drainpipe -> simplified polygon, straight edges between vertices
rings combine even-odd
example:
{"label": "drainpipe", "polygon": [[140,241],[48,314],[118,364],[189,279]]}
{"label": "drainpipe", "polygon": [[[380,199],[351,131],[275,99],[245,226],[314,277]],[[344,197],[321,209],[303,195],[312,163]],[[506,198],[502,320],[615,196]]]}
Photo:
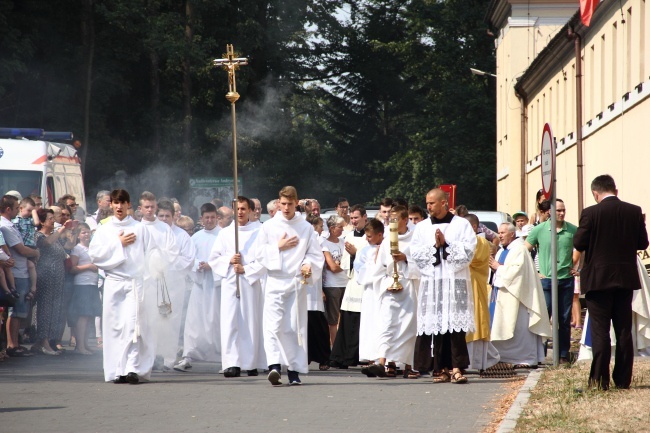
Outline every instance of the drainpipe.
{"label": "drainpipe", "polygon": [[526,198],[527,193],[526,184],[526,172],[527,150],[526,143],[527,137],[526,130],[527,108],[527,103],[525,94],[520,94],[519,92],[515,92],[515,94],[519,100],[520,106],[520,126],[521,164],[522,162],[520,183],[521,191],[521,198],[520,209],[525,210],[526,208]]}
{"label": "drainpipe", "polygon": [[583,140],[582,129],[583,121],[582,98],[582,64],[581,53],[582,49],[581,38],[579,34],[569,27],[567,34],[568,38],[574,41],[574,53],[576,65],[576,133],[577,159],[577,175],[578,197],[578,215],[580,215],[584,207],[584,193],[583,170],[584,165],[583,156]]}

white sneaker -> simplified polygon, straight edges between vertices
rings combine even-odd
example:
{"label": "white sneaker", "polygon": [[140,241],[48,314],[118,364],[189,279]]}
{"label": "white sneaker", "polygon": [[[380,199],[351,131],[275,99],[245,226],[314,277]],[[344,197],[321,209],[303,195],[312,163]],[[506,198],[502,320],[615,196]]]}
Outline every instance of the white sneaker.
{"label": "white sneaker", "polygon": [[192,367],[191,362],[186,359],[182,359],[178,364],[174,365],[173,369],[177,371],[185,372],[191,369]]}

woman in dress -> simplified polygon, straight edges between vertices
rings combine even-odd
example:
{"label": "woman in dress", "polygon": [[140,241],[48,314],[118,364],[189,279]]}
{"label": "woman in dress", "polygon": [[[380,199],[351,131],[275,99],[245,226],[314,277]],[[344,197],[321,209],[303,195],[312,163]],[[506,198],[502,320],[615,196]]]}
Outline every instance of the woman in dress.
{"label": "woman in dress", "polygon": [[73,249],[70,255],[71,263],[70,273],[74,275],[74,283],[71,298],[68,309],[68,319],[76,321],[74,326],[76,343],[75,352],[84,355],[89,355],[93,353],[86,347],[86,334],[89,319],[102,315],[102,307],[99,295],[98,282],[98,267],[91,262],[88,251],[91,235],[91,229],[87,224],[81,223],[78,227],[78,243]]}
{"label": "woman in dress", "polygon": [[65,302],[64,293],[66,253],[59,240],[73,225],[72,219],[66,222],[59,231],[54,232],[54,212],[50,209],[38,209],[37,214],[41,223],[35,235],[36,245],[40,252],[40,257],[36,267],[37,271],[37,290],[36,297],[38,306],[37,311],[37,343],[32,347],[32,351],[39,351],[47,355],[57,355],[61,353],[51,347],[49,340],[58,338],[62,333],[62,328],[65,322]]}

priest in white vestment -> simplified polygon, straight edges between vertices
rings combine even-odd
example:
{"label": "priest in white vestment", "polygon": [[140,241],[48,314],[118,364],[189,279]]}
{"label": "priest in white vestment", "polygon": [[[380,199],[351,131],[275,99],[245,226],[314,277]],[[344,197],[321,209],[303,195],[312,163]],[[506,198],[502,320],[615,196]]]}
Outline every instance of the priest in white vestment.
{"label": "priest in white vestment", "polygon": [[[633,292],[632,307],[632,335],[634,346],[634,356],[650,357],[650,279],[646,268],[638,256],[637,259],[637,270],[641,284],[641,290],[636,290]],[[580,342],[578,361],[593,360],[591,337],[591,326],[589,322],[589,312],[587,312]],[[610,336],[612,347],[616,347],[616,341],[615,334],[612,326],[610,329]]]}
{"label": "priest in white vestment", "polygon": [[143,280],[145,269],[145,254],[155,243],[144,226],[126,214],[130,205],[130,197],[127,191],[120,189],[112,191],[110,196],[113,215],[103,224],[98,227],[90,243],[88,252],[94,264],[106,273],[103,297],[103,364],[105,381],[136,384],[143,380],[149,380],[155,357],[153,337],[147,323],[145,303],[150,294],[143,291]]}
{"label": "priest in white vestment", "polygon": [[[392,221],[390,227],[391,233],[388,238],[384,238],[377,255],[374,280],[374,290],[379,301],[379,315],[376,324],[378,328],[377,345],[377,356],[379,363],[368,370],[381,377],[387,376],[395,378],[396,363],[404,363],[404,377],[414,379],[420,377],[412,369],[417,329],[416,305],[417,289],[419,282],[419,271],[411,256],[410,246],[414,231],[408,229],[408,209],[403,206],[394,206],[391,211],[391,220],[397,219],[396,227]],[[398,290],[393,288],[394,282],[395,263],[397,267],[398,281],[402,288]],[[394,254],[391,240],[394,236],[393,230],[397,231],[397,246],[398,252]]]}
{"label": "priest in white vestment", "polygon": [[499,352],[501,361],[522,367],[526,366],[535,367],[545,359],[542,337],[551,337],[551,329],[542,286],[531,257],[521,238],[516,238],[516,227],[511,223],[502,223],[498,232],[501,243],[501,247],[495,258],[490,258],[490,266],[494,272],[492,302],[496,302],[491,328],[491,336],[492,342]]}
{"label": "priest in white vestment", "polygon": [[635,356],[650,356],[650,278],[647,270],[641,261],[637,256],[637,269],[641,285],[641,290],[635,290],[633,294],[632,307],[633,330],[632,333],[634,345],[634,350]]}
{"label": "priest in white vestment", "polygon": [[466,332],[475,330],[473,296],[469,266],[476,247],[476,236],[468,221],[452,214],[447,209],[447,197],[444,191],[434,188],[426,196],[427,210],[432,217],[417,224],[411,243],[411,254],[421,272],[421,278],[418,296],[418,335],[426,334],[433,335],[434,370],[441,375],[434,377],[434,382],[466,383],[467,379],[461,372],[469,366],[469,356],[465,339]]}
{"label": "priest in white vestment", "polygon": [[295,212],[298,198],[295,188],[288,185],[280,191],[278,205],[280,210],[275,217],[263,224],[258,234],[254,258],[268,270],[266,282],[263,319],[264,345],[270,372],[268,378],[272,385],[281,385],[281,365],[287,366],[290,385],[300,385],[299,373],[308,373],[307,348],[307,291],[301,281],[311,278],[312,273],[322,270],[322,255],[316,234],[311,225]]}
{"label": "priest in white vestment", "polygon": [[[331,350],[329,334],[329,328],[325,314],[322,274],[317,271],[312,271],[312,277],[306,281],[308,318],[307,328],[308,332],[307,345],[308,363],[315,362],[319,363],[319,370],[324,371],[329,369]],[[323,230],[323,221],[319,216],[309,215],[305,218],[312,226],[316,234],[321,250],[324,238],[320,236]],[[322,267],[324,267],[325,259],[323,256],[322,261]],[[273,202],[273,209],[275,209],[276,198]]]}
{"label": "priest in white vestment", "polygon": [[184,338],[183,359],[173,367],[178,371],[186,371],[192,368],[191,364],[193,360],[221,363],[220,316],[220,302],[221,298],[220,277],[215,277],[208,262],[211,251],[218,234],[221,229],[217,224],[217,208],[211,203],[205,203],[200,208],[201,219],[204,229],[194,234],[191,238],[195,248],[195,258],[191,273],[194,283],[188,304],[184,332]]}
{"label": "priest in white vestment", "polygon": [[[157,369],[171,369],[176,359],[176,341],[171,349],[169,344],[170,338],[174,333],[174,323],[178,322],[178,314],[174,315],[174,321],[172,318],[174,305],[178,308],[178,293],[180,289],[169,284],[170,275],[174,272],[171,267],[178,257],[179,249],[174,235],[169,225],[156,218],[157,208],[156,196],[152,193],[144,190],[140,197],[140,210],[142,214],[141,222],[152,238],[154,244],[147,254],[147,265],[145,271],[144,285],[146,293],[151,294],[148,298],[147,304],[149,324],[155,337],[155,352],[158,357],[163,357],[164,367],[158,363]],[[171,302],[172,307],[171,311],[160,314],[159,307],[161,303],[170,302],[172,296],[177,302]]]}
{"label": "priest in white vestment", "polygon": [[166,282],[171,302],[171,313],[162,319],[163,327],[159,328],[160,332],[157,341],[157,353],[162,355],[164,359],[164,367],[172,368],[177,356],[184,311],[185,297],[190,288],[187,277],[191,271],[195,258],[195,249],[190,237],[186,231],[174,224],[174,216],[175,212],[173,203],[169,200],[160,200],[157,207],[157,219],[170,226],[176,245],[179,250],[175,260],[171,263],[165,275]]}
{"label": "priest in white vestment", "polygon": [[262,335],[262,314],[264,297],[261,282],[266,270],[254,259],[254,243],[262,224],[258,221],[249,221],[249,217],[254,211],[250,206],[249,199],[241,196],[237,200],[238,245],[239,253],[235,247],[235,224],[233,223],[220,231],[214,244],[208,260],[214,274],[221,278],[221,307],[220,314],[222,367],[225,377],[239,377],[242,369],[246,371],[248,376],[257,376],[257,369],[263,369],[267,367]]}

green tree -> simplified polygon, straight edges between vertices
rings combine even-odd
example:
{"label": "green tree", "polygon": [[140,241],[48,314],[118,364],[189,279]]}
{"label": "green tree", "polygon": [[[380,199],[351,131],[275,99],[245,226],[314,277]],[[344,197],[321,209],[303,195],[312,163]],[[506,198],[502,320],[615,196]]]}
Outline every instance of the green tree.
{"label": "green tree", "polygon": [[88,191],[109,188],[155,164],[162,174],[158,182],[145,180],[133,187],[182,198],[188,176],[229,176],[232,172],[230,105],[223,97],[227,90],[226,74],[211,64],[231,42],[239,54],[250,58],[250,64],[238,71],[238,90],[242,98],[237,102],[240,174],[245,180],[245,192],[265,199],[274,196],[283,184],[295,184],[301,195],[319,198],[325,206],[342,194],[354,202],[374,202],[384,195],[403,196],[420,203],[427,189],[441,183],[458,183],[460,200],[472,207],[494,207],[494,90],[490,82],[470,76],[468,67],[494,70],[493,48],[481,21],[489,2],[481,0],[352,0],[153,0],[9,1],[0,1],[0,95],[3,99],[2,117],[8,126],[34,126],[52,130],[72,130],[82,137]]}

